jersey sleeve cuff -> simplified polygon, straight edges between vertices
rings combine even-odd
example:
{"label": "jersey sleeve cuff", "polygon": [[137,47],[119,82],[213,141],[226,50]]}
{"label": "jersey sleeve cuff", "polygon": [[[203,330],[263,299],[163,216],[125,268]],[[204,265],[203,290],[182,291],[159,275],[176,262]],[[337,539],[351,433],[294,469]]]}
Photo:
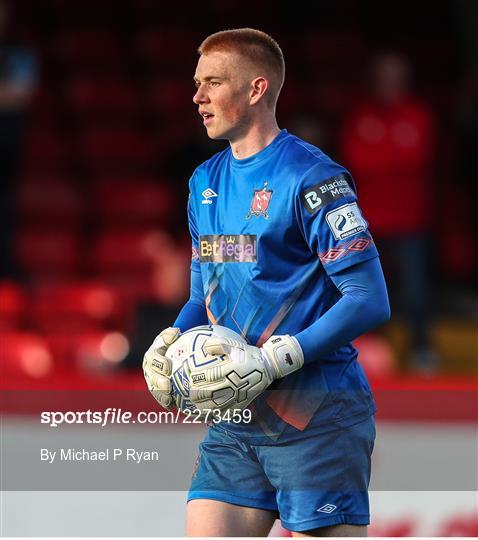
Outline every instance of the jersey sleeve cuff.
{"label": "jersey sleeve cuff", "polygon": [[379,256],[378,251],[373,243],[359,253],[354,253],[353,256],[347,256],[347,254],[341,257],[339,256],[334,260],[328,261],[321,258],[319,253],[319,257],[327,274],[332,275],[357,264],[375,258]]}

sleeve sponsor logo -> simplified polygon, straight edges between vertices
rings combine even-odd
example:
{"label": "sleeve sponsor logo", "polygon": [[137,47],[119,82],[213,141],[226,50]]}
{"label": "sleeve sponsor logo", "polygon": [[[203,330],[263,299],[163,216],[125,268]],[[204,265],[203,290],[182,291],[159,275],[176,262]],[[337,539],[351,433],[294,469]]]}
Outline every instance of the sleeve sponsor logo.
{"label": "sleeve sponsor logo", "polygon": [[363,217],[357,203],[351,203],[342,206],[326,214],[326,220],[336,240],[343,240],[360,232],[366,231],[367,223]]}
{"label": "sleeve sponsor logo", "polygon": [[256,235],[206,235],[200,236],[199,249],[199,258],[200,262],[213,262],[218,263],[241,262],[257,262],[257,239]]}
{"label": "sleeve sponsor logo", "polygon": [[355,196],[355,193],[348,183],[346,174],[341,174],[330,178],[302,191],[300,196],[302,203],[307,211],[311,214],[315,213],[320,209],[332,202],[346,196]]}

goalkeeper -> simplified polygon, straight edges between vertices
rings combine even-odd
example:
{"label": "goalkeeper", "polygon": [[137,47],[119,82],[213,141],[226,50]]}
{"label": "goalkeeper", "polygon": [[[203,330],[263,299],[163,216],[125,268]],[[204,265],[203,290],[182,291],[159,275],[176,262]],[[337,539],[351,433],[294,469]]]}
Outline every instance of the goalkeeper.
{"label": "goalkeeper", "polygon": [[[170,362],[163,356],[182,331],[203,324],[220,324],[245,336],[248,346],[213,337],[205,344],[209,353],[231,356],[248,390],[253,422],[212,424],[202,445],[188,498],[187,534],[191,536],[266,536],[277,516],[294,535],[323,536],[365,536],[369,519],[368,489],[371,457],[375,436],[373,396],[351,341],[390,317],[388,298],[376,248],[358,204],[356,187],[349,172],[318,149],[277,126],[275,107],[284,79],[284,59],[278,44],[267,34],[249,28],[214,33],[201,44],[195,77],[196,91],[194,98],[209,138],[229,140],[229,147],[198,167],[190,180],[188,215],[192,240],[191,295],[172,327],[162,332],[145,355],[144,370],[150,391],[163,406],[171,408]],[[198,408],[210,407],[215,394],[230,385],[226,372],[208,391],[201,391],[201,378],[191,384],[191,399]],[[257,393],[248,379],[248,372],[260,372],[265,383]]]}

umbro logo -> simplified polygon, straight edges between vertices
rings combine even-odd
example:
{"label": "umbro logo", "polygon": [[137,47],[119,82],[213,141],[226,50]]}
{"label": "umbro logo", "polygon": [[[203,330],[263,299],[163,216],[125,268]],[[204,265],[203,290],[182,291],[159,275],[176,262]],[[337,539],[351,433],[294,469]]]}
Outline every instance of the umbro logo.
{"label": "umbro logo", "polygon": [[210,188],[206,188],[202,193],[202,196],[205,198],[200,202],[203,204],[212,204],[213,200],[212,202],[211,198],[219,196]]}
{"label": "umbro logo", "polygon": [[326,504],[324,505],[318,509],[317,508],[317,512],[320,512],[328,514],[332,513],[333,511],[337,509],[337,506],[330,504]]}

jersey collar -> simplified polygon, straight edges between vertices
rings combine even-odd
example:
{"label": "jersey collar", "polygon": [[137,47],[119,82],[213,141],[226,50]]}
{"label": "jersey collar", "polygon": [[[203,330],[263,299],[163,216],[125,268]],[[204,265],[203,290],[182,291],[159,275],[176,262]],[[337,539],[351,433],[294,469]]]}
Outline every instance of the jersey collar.
{"label": "jersey collar", "polygon": [[230,155],[230,161],[231,165],[235,168],[239,168],[246,167],[257,164],[267,158],[272,154],[283,139],[289,135],[286,129],[282,129],[272,142],[267,146],[263,149],[255,154],[244,159],[238,159],[233,156],[231,148],[229,149]]}

